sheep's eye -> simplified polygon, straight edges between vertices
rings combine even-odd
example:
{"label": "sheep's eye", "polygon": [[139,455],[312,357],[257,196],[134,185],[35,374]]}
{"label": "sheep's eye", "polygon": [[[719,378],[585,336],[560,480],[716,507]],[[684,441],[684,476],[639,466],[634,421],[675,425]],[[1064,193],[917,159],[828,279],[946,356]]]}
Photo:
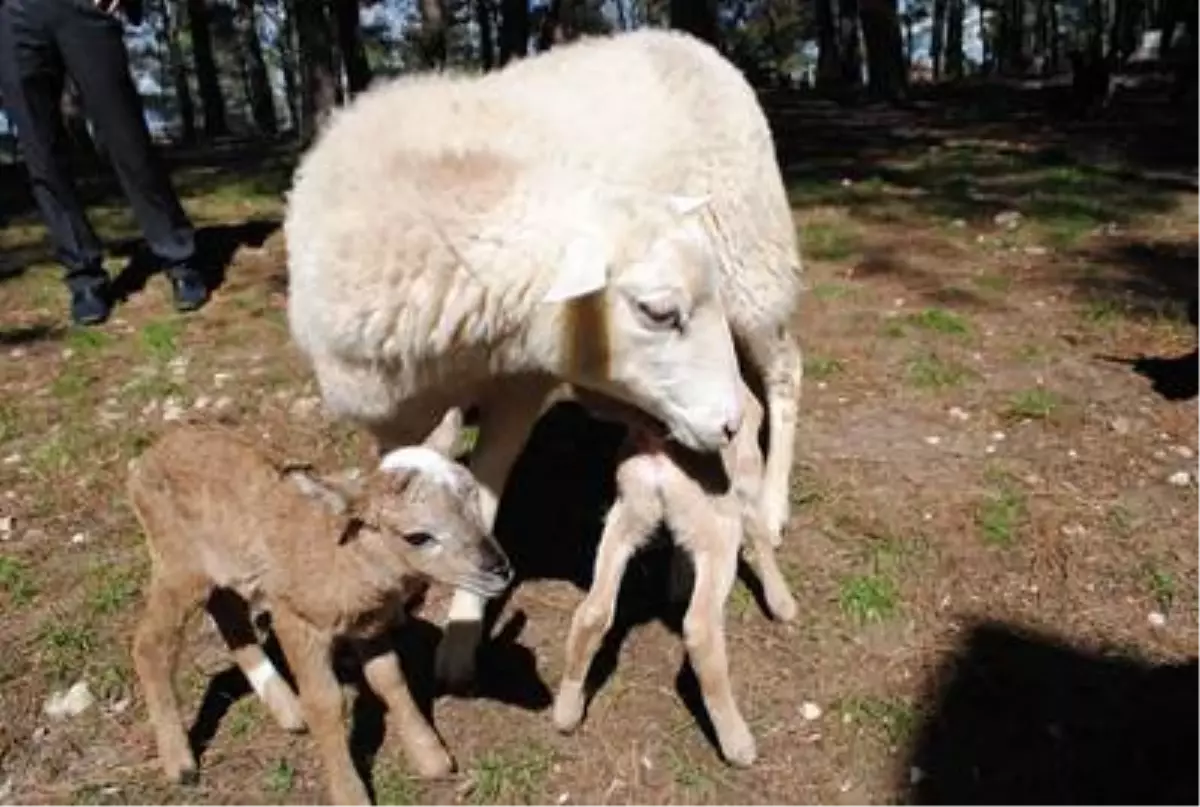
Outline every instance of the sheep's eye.
{"label": "sheep's eye", "polygon": [[661,329],[668,329],[681,330],[683,323],[683,316],[679,307],[672,302],[664,300],[655,300],[653,301],[637,301],[636,305],[641,316],[653,327]]}
{"label": "sheep's eye", "polygon": [[415,548],[420,548],[434,541],[434,537],[430,534],[425,532],[416,532],[414,533],[406,533],[403,537],[406,542],[411,546]]}

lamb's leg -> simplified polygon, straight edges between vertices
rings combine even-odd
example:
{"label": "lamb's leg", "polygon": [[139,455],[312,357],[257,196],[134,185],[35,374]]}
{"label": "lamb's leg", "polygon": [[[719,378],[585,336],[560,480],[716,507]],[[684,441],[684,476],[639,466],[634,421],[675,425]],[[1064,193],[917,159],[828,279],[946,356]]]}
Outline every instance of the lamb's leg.
{"label": "lamb's leg", "polygon": [[749,766],[756,757],[755,741],[734,700],[729,677],[725,638],[724,607],[736,576],[738,541],[722,540],[712,549],[692,549],[695,574],[692,598],[683,622],[683,632],[688,655],[698,680],[703,700],[725,758],[734,765]]}
{"label": "lamb's leg", "polygon": [[149,585],[143,616],[136,631],[133,646],[134,667],[144,694],[150,721],[154,729],[160,763],[167,777],[174,782],[193,784],[198,780],[197,766],[181,716],[178,698],[174,684],[174,674],[187,620],[203,603],[206,593],[206,583],[202,578],[182,575],[169,577],[154,574]]}
{"label": "lamb's leg", "polygon": [[[480,406],[479,436],[469,464],[479,483],[481,512],[485,527],[492,529],[507,479],[555,385],[547,379],[533,378],[499,380]],[[475,678],[476,656],[482,637],[486,599],[474,593],[460,589],[455,591],[448,612],[442,637],[435,655],[435,675],[446,691],[467,692]]]}
{"label": "lamb's leg", "polygon": [[743,527],[747,538],[754,551],[755,560],[754,564],[764,591],[765,598],[772,615],[780,621],[787,622],[795,617],[797,610],[796,603],[779,568],[774,548],[771,541],[771,535],[766,528],[760,509],[759,501],[743,502]]}
{"label": "lamb's leg", "polygon": [[439,738],[412,699],[397,655],[385,642],[360,643],[359,651],[362,656],[364,676],[369,686],[384,702],[399,727],[401,741],[407,756],[421,777],[437,779],[454,771],[454,762]]}
{"label": "lamb's leg", "polygon": [[765,466],[762,493],[763,512],[772,545],[779,546],[790,515],[790,487],[803,373],[802,354],[798,341],[788,328],[782,327],[771,333],[746,335],[745,344],[753,361],[762,370],[770,437]]}
{"label": "lamb's leg", "polygon": [[344,721],[344,705],[341,689],[333,668],[333,646],[332,637],[310,625],[284,607],[271,607],[275,631],[285,655],[296,676],[302,707],[321,757],[331,802],[337,804],[370,804],[368,793],[352,762]]}
{"label": "lamb's leg", "polygon": [[650,531],[642,529],[619,498],[609,513],[598,547],[592,584],[586,597],[575,610],[566,643],[564,667],[553,711],[553,722],[560,731],[571,732],[581,723],[585,707],[584,685],[592,660],[612,622],[622,579],[629,560],[639,547],[650,536]]}
{"label": "lamb's leg", "polygon": [[277,722],[284,730],[295,733],[304,732],[306,725],[300,704],[290,685],[284,680],[258,643],[247,602],[233,590],[218,587],[209,599],[207,608],[238,666],[257,695],[262,700]]}

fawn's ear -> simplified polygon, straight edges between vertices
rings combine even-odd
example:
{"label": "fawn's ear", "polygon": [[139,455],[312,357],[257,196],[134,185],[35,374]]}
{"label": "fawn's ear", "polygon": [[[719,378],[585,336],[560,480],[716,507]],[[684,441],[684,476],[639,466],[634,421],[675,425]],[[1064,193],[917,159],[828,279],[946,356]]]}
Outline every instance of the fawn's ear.
{"label": "fawn's ear", "polygon": [[439,423],[425,439],[423,445],[447,458],[454,456],[464,431],[464,418],[462,409],[458,407],[453,407],[448,410]]}

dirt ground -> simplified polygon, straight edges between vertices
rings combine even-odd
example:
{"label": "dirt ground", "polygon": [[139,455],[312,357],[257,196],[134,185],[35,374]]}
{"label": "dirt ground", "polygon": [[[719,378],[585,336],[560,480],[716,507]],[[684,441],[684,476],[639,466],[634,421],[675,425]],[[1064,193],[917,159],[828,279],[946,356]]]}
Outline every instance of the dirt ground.
{"label": "dirt ground", "polygon": [[[767,97],[801,232],[808,287],[796,324],[807,356],[792,516],[780,559],[801,607],[795,624],[771,623],[743,581],[727,605],[734,692],[759,743],[759,761],[748,771],[726,767],[710,742],[663,589],[666,553],[652,550],[631,569],[602,684],[577,735],[558,736],[548,716],[570,615],[589,576],[615,435],[566,408],[547,415],[520,464],[499,529],[523,578],[499,615],[476,698],[436,697],[432,715],[460,769],[444,783],[413,780],[376,704],[356,701],[353,734],[380,803],[535,803],[1196,802],[1197,514],[1196,327],[1185,316],[1197,284],[1197,193],[1147,157],[1146,137],[1176,137],[1114,114],[1106,123],[1066,125],[1037,104],[938,102],[903,110],[847,109],[779,94]],[[127,652],[149,561],[121,489],[126,462],[185,409],[222,420],[330,470],[370,462],[370,445],[351,429],[325,420],[315,388],[286,333],[284,247],[276,229],[290,156],[231,148],[176,156],[178,176],[209,253],[228,265],[212,304],[197,315],[174,316],[162,278],[134,290],[107,325],[86,331],[65,327],[65,297],[28,204],[6,179],[1,254],[30,266],[0,281],[0,803],[312,803],[325,799],[311,739],[285,736],[251,697],[207,625],[198,620],[180,666],[180,685],[202,754],[200,785],[184,789],[163,782]],[[116,243],[113,271],[123,268],[135,229],[110,181],[87,186],[99,228]],[[437,594],[402,640],[417,690],[429,698],[428,671],[444,595]],[[83,679],[97,702],[78,716],[57,721],[42,713],[47,697]]]}

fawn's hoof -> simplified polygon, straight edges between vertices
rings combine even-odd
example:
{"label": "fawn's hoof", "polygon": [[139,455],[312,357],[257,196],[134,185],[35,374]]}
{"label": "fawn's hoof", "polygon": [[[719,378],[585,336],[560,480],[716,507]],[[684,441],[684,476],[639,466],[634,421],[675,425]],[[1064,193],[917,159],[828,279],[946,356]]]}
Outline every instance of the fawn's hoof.
{"label": "fawn's hoof", "polygon": [[437,648],[435,659],[435,676],[443,691],[458,695],[467,695],[473,692],[476,675],[477,653],[482,640],[483,626],[482,621],[452,621],[447,624]]}
{"label": "fawn's hoof", "polygon": [[775,619],[781,622],[790,622],[796,617],[798,609],[794,598],[787,592],[771,594],[769,591],[767,595],[768,606]]}
{"label": "fawn's hoof", "polygon": [[432,780],[447,777],[455,772],[456,766],[453,758],[443,749],[437,749],[436,751],[430,750],[414,756],[414,767],[420,778]]}
{"label": "fawn's hoof", "polygon": [[581,723],[584,713],[584,698],[581,685],[562,684],[554,702],[552,717],[554,726],[562,733],[569,733],[574,731]]}
{"label": "fawn's hoof", "polygon": [[743,723],[727,732],[728,736],[719,737],[722,754],[728,763],[737,767],[748,767],[753,764],[756,759],[757,754],[755,741],[747,726]]}

